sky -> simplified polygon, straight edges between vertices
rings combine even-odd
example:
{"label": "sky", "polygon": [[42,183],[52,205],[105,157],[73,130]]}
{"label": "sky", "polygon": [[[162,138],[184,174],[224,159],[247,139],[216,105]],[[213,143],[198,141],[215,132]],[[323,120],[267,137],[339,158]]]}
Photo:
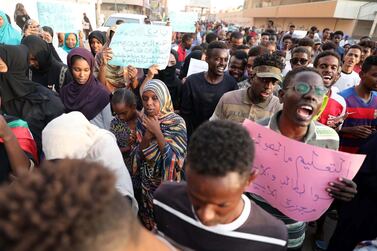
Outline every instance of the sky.
{"label": "sky", "polygon": [[[234,8],[244,4],[244,0],[210,0],[211,2],[211,6],[216,6],[217,11],[218,10],[223,9]],[[183,10],[185,5],[188,0],[168,0],[169,11],[170,10]]]}

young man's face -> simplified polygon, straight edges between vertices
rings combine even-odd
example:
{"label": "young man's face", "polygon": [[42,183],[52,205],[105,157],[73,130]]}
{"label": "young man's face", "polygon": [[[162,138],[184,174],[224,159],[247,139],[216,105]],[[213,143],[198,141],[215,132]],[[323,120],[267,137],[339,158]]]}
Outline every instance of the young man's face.
{"label": "young man's face", "polygon": [[295,27],[294,26],[290,26],[289,29],[289,31],[292,35],[294,33]]}
{"label": "young man's face", "polygon": [[261,38],[261,43],[262,45],[266,45],[269,40],[269,36],[267,35],[263,35]]}
{"label": "young man's face", "polygon": [[191,169],[187,167],[187,193],[196,215],[202,224],[209,226],[214,226],[220,224],[226,224],[234,221],[238,217],[237,212],[239,213],[243,206],[243,203],[241,197],[246,188],[251,183],[252,178],[246,178],[238,173],[232,172],[222,177],[215,177],[202,175],[197,173]]}
{"label": "young man's face", "polygon": [[371,91],[377,91],[377,66],[375,65],[374,65],[366,72],[362,72],[361,70],[360,75],[361,81],[366,88]]}
{"label": "young man's face", "polygon": [[226,68],[229,57],[229,54],[227,49],[221,49],[217,48],[212,50],[212,52],[208,55],[206,60],[208,64],[208,71],[217,76],[223,76],[225,68]]}
{"label": "young man's face", "polygon": [[322,76],[324,84],[327,88],[329,88],[336,82],[340,75],[339,70],[340,66],[339,65],[339,59],[335,57],[330,55],[328,56],[322,57],[318,60],[318,64],[316,68],[320,73]]}
{"label": "young man's face", "polygon": [[234,49],[238,46],[243,45],[243,38],[238,39],[236,38],[232,38],[230,42],[231,49]]}
{"label": "young man's face", "polygon": [[323,38],[324,40],[329,38],[330,36],[330,30],[325,30],[323,33]]}
{"label": "young man's face", "polygon": [[333,41],[337,46],[339,44],[343,37],[341,36],[343,35],[337,34],[335,36],[334,34]]}
{"label": "young man's face", "polygon": [[347,53],[344,57],[344,65],[348,67],[352,67],[352,68],[357,64],[359,63],[361,55],[361,51],[360,50],[355,48],[350,48]]}
{"label": "young man's face", "polygon": [[245,66],[244,62],[240,59],[238,59],[234,56],[232,56],[230,60],[229,67],[229,74],[236,79],[237,82],[241,81],[242,78],[245,70]]}
{"label": "young man's face", "polygon": [[372,52],[371,48],[366,47],[362,47],[361,60],[361,62],[365,62],[363,61],[372,54]]}
{"label": "young man's face", "polygon": [[193,43],[193,38],[189,38],[188,40],[183,43],[185,44],[183,44],[185,49],[189,50],[191,47]]}
{"label": "young man's face", "polygon": [[294,69],[307,66],[310,62],[310,59],[307,53],[300,52],[298,53],[294,53],[290,61],[292,68],[293,69]]}
{"label": "young man's face", "polygon": [[291,81],[287,88],[280,90],[279,94],[280,98],[283,102],[283,115],[298,127],[308,127],[312,120],[314,116],[318,114],[323,101],[324,95],[328,92],[323,83],[322,77],[318,74],[314,72],[304,71],[296,74]]}
{"label": "young man's face", "polygon": [[261,78],[254,75],[252,78],[252,84],[253,88],[251,88],[252,95],[257,101],[258,102],[263,102],[273,95],[273,92],[275,87],[278,82],[278,80],[274,78]]}
{"label": "young man's face", "polygon": [[257,56],[249,56],[247,62],[246,67],[247,73],[249,78],[251,78],[252,74],[253,64],[256,57]]}
{"label": "young man's face", "polygon": [[285,39],[283,43],[284,49],[285,50],[290,50],[290,49],[292,45],[292,40],[290,39]]}

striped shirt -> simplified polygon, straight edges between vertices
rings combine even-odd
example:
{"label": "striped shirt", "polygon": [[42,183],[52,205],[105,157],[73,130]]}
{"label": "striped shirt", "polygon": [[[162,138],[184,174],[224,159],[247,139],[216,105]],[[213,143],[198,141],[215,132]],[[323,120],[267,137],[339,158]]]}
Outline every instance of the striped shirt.
{"label": "striped shirt", "polygon": [[269,251],[282,250],[286,250],[287,232],[283,223],[270,215],[245,196],[243,194],[244,208],[240,216],[235,220],[228,224],[221,224],[213,226],[207,226],[202,224],[197,218],[187,194],[186,182],[179,183],[165,183],[158,188],[154,195],[154,211],[158,232],[168,240],[172,240],[175,243],[193,250],[235,250],[239,251],[248,250]]}
{"label": "striped shirt", "polygon": [[[351,127],[363,125],[369,125],[376,128],[377,124],[377,92],[372,92],[370,100],[367,102],[360,98],[356,92],[355,87],[350,87],[339,94],[346,100],[347,110],[348,115],[346,119],[343,124],[343,127]],[[357,138],[351,134],[342,133],[340,134],[341,138],[340,145],[340,150],[346,152],[353,153],[357,153],[359,148],[369,140],[367,139]]]}
{"label": "striped shirt", "polygon": [[[294,220],[285,215],[277,209],[273,207],[266,201],[261,197],[254,194],[251,194],[252,199],[261,207],[268,212],[285,223],[288,231],[288,248],[293,249],[298,248],[302,246],[305,238],[305,233],[306,223]],[[339,137],[335,130],[316,121],[312,121],[309,126],[308,131],[306,135],[303,140],[303,143],[334,150],[337,150],[339,146]],[[278,119],[282,112],[280,111],[273,115],[271,119],[267,119],[257,122],[264,126],[268,127],[276,132],[281,133],[278,126]]]}
{"label": "striped shirt", "polygon": [[210,120],[228,120],[236,122],[241,123],[246,119],[257,121],[262,119],[269,118],[276,112],[280,110],[282,106],[276,96],[271,95],[266,101],[256,104],[251,101],[248,95],[249,87],[248,89],[244,89],[232,91],[225,93],[220,99]]}

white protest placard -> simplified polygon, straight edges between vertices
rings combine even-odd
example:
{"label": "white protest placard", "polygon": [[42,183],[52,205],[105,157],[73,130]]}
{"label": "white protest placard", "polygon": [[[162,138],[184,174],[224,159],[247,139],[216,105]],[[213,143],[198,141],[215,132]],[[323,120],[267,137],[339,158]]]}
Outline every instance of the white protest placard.
{"label": "white protest placard", "polygon": [[255,144],[255,157],[253,165],[253,169],[258,170],[258,175],[247,190],[262,197],[271,205],[292,219],[299,221],[313,221],[318,219],[329,207],[334,199],[330,197],[326,190],[330,182],[335,182],[339,177],[350,179],[354,177],[360,168],[365,158],[365,155],[355,154],[351,154],[319,147],[307,144],[288,138],[270,129],[246,119],[243,124],[253,139]]}
{"label": "white protest placard", "polygon": [[129,23],[125,23],[119,26],[112,39],[110,46],[113,52],[113,58],[109,62],[110,65],[125,66],[131,65],[137,68],[149,68],[152,64],[157,64],[160,70],[165,69],[169,60],[171,48],[171,40],[172,34],[171,27],[165,26],[150,25]]}
{"label": "white protest placard", "polygon": [[173,32],[179,32],[194,33],[196,29],[195,24],[198,19],[198,14],[194,12],[170,12],[169,14],[169,18],[172,28]]}
{"label": "white protest placard", "polygon": [[54,32],[75,32],[80,31],[82,27],[81,21],[83,17],[80,9],[76,3],[43,1],[38,1],[37,4],[39,25],[44,26],[49,26],[53,28]]}
{"label": "white protest placard", "polygon": [[189,67],[187,75],[187,77],[193,74],[202,72],[207,71],[208,71],[208,63],[205,61],[199,60],[191,57]]}

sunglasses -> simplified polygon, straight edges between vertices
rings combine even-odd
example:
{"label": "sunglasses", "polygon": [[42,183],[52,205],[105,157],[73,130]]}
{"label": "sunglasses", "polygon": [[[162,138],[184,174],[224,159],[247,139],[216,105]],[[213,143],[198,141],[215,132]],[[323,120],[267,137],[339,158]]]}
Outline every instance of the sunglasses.
{"label": "sunglasses", "polygon": [[316,86],[314,87],[304,82],[300,82],[298,83],[292,87],[296,92],[302,95],[306,95],[307,94],[313,89],[314,89],[315,95],[319,97],[323,97],[327,92],[328,90],[326,87],[322,86]]}
{"label": "sunglasses", "polygon": [[309,60],[308,59],[300,58],[292,58],[290,61],[292,65],[298,65],[296,64],[305,65],[307,64]]}

